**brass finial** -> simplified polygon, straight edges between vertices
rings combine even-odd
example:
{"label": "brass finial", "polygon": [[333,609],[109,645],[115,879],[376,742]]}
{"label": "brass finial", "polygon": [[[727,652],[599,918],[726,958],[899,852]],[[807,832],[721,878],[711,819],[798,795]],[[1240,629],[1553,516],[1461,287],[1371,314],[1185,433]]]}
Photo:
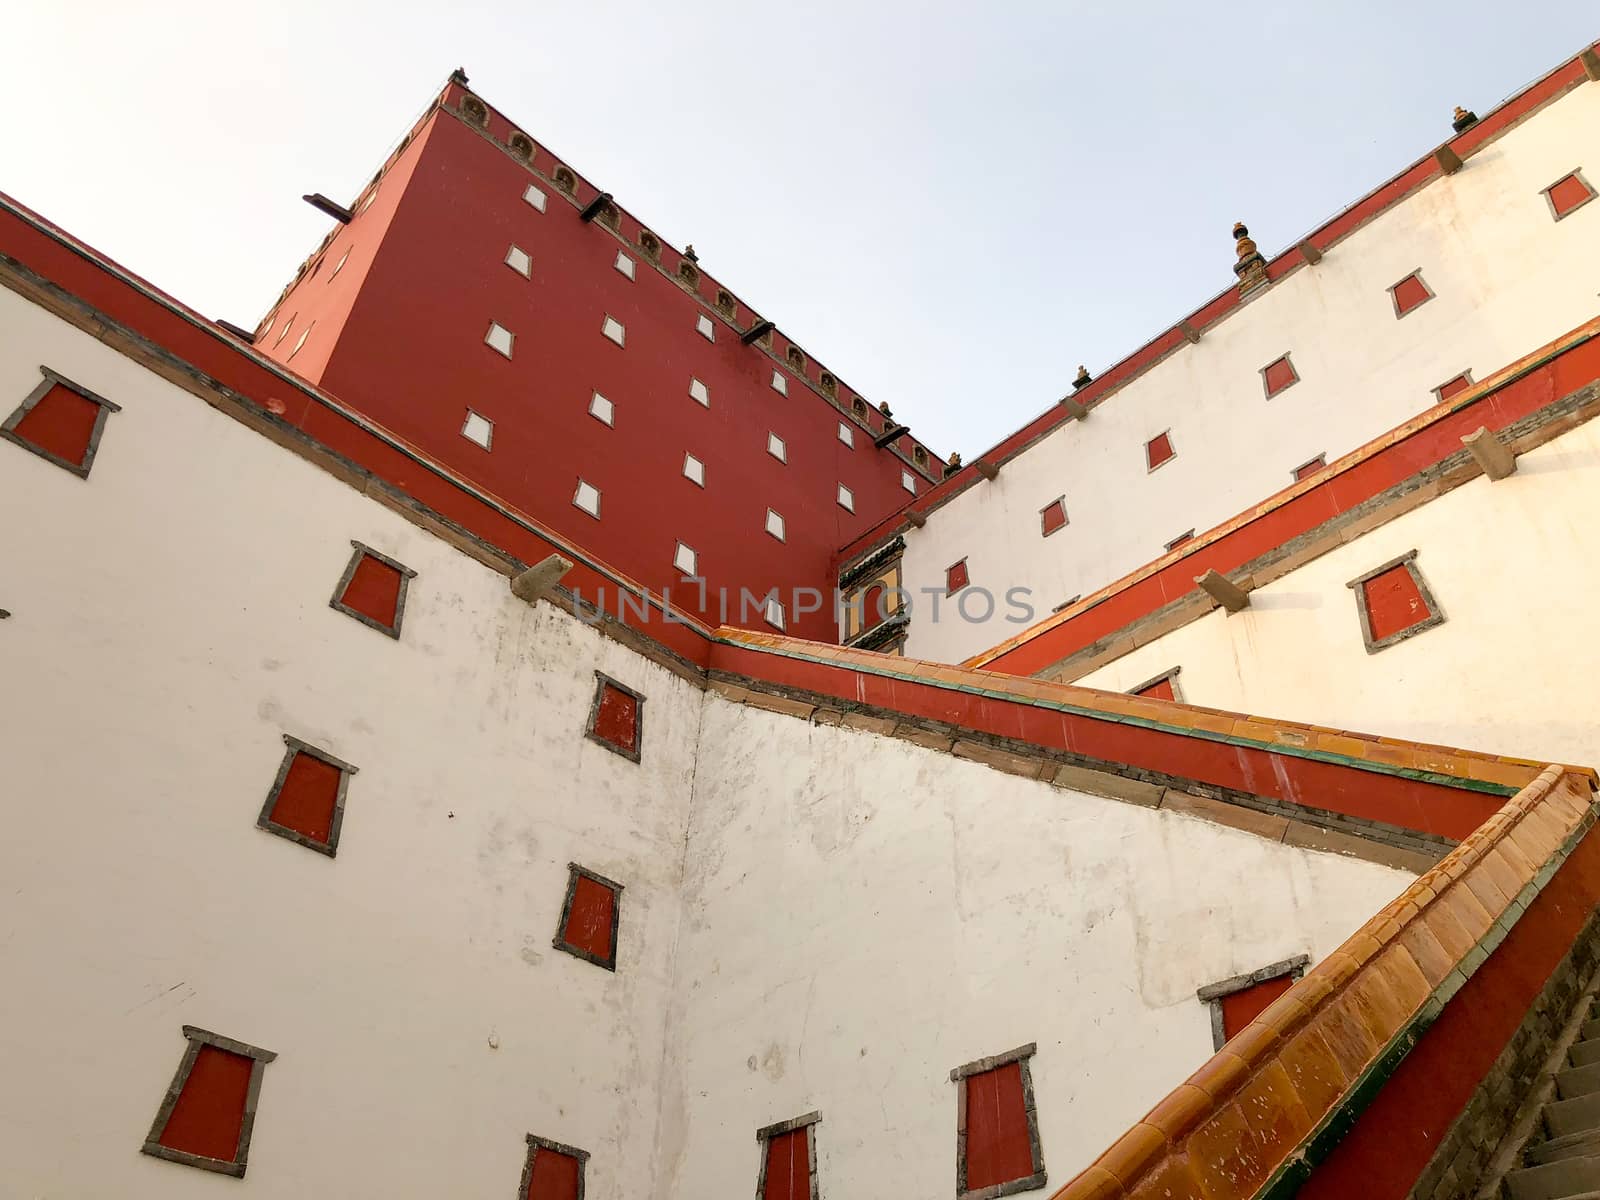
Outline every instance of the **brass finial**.
{"label": "brass finial", "polygon": [[1475,113],[1458,105],[1454,109],[1452,124],[1453,130],[1457,133],[1463,132],[1477,123],[1479,118]]}
{"label": "brass finial", "polygon": [[959,469],[962,465],[962,455],[958,452],[952,452],[947,461],[947,467],[952,470]]}
{"label": "brass finial", "polygon": [[698,256],[692,244],[686,244],[683,256],[692,262],[698,262]]}
{"label": "brass finial", "polygon": [[1089,373],[1084,365],[1079,365],[1077,374],[1073,381],[1073,387],[1074,391],[1080,390],[1093,381],[1093,376]]}
{"label": "brass finial", "polygon": [[878,406],[880,413],[886,418],[892,418],[892,412],[887,402],[881,402]]}
{"label": "brass finial", "polygon": [[1236,243],[1237,260],[1233,268],[1239,280],[1240,291],[1245,292],[1267,282],[1266,261],[1259,252],[1255,241],[1250,237],[1248,227],[1242,222],[1236,222],[1232,230]]}

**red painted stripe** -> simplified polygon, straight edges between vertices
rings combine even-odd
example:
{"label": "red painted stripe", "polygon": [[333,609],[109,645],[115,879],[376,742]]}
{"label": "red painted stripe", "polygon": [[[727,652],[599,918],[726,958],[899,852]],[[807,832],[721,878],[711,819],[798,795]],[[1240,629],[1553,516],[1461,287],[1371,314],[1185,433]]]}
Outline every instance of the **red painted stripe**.
{"label": "red painted stripe", "polygon": [[936,684],[872,674],[830,664],[791,658],[733,644],[718,644],[711,667],[829,697],[947,723],[963,729],[1021,740],[1034,746],[1065,751],[1409,829],[1454,839],[1463,838],[1497,810],[1504,798],[1272,751],[1223,743],[1188,733],[1148,728],[1102,717],[1069,713],[1029,703],[984,696]]}

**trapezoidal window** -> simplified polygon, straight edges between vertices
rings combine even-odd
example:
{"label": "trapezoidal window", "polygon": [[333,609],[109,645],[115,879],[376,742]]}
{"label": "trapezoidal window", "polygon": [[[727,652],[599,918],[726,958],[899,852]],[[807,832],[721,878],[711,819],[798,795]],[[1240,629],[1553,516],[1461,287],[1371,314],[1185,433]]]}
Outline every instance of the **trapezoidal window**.
{"label": "trapezoidal window", "polygon": [[965,558],[947,567],[946,578],[946,594],[949,595],[968,587],[970,582],[967,561]]}
{"label": "trapezoidal window", "polygon": [[1169,431],[1164,431],[1148,441],[1146,445],[1147,469],[1152,471],[1161,466],[1175,457],[1175,451]]}
{"label": "trapezoidal window", "polygon": [[399,639],[409,581],[417,576],[415,571],[358,541],[351,540],[354,550],[330,602],[331,607],[395,639]]}
{"label": "trapezoidal window", "polygon": [[188,1046],[141,1148],[146,1155],[239,1178],[244,1177],[264,1067],[275,1059],[276,1054],[193,1026],[181,1027]]}
{"label": "trapezoidal window", "polygon": [[553,941],[553,947],[615,972],[621,893],[623,885],[573,863],[569,863],[569,881],[557,933]]}
{"label": "trapezoidal window", "polygon": [[1445,618],[1416,565],[1417,550],[1413,550],[1358,577],[1347,584],[1355,593],[1362,633],[1368,653],[1375,653],[1442,623]]}
{"label": "trapezoidal window", "polygon": [[1396,318],[1402,318],[1433,298],[1433,294],[1417,270],[1389,288]]}
{"label": "trapezoidal window", "polygon": [[525,1136],[528,1148],[518,1195],[519,1200],[582,1200],[584,1193],[584,1174],[589,1152],[529,1133]]}
{"label": "trapezoidal window", "polygon": [[1310,961],[1308,955],[1300,955],[1266,966],[1256,971],[1200,987],[1197,992],[1198,999],[1209,1006],[1214,1050],[1220,1050],[1227,1041],[1237,1035],[1301,977]]}
{"label": "trapezoidal window", "polygon": [[1473,385],[1470,370],[1459,374],[1437,386],[1434,390],[1438,402],[1442,403],[1467,390]]}
{"label": "trapezoidal window", "polygon": [[1037,1047],[1031,1044],[954,1069],[950,1077],[958,1086],[957,1196],[963,1200],[984,1200],[1043,1187],[1046,1181],[1029,1062]]}
{"label": "trapezoidal window", "polygon": [[1065,527],[1069,523],[1064,503],[1064,497],[1058,497],[1040,510],[1041,528],[1041,536],[1048,536]]}
{"label": "trapezoidal window", "polygon": [[757,1200],[814,1200],[818,1198],[815,1128],[820,1119],[820,1111],[771,1125],[757,1131],[756,1137],[761,1146],[761,1158],[757,1192]]}
{"label": "trapezoidal window", "polygon": [[1177,677],[1181,668],[1175,667],[1129,690],[1130,695],[1162,699],[1170,701],[1181,701],[1181,695],[1178,690]]}
{"label": "trapezoidal window", "polygon": [[349,778],[357,772],[357,768],[288,734],[283,734],[287,749],[257,821],[258,827],[332,857],[336,854],[340,834]]}
{"label": "trapezoidal window", "polygon": [[1314,458],[1309,460],[1293,469],[1292,476],[1296,482],[1303,480],[1323,470],[1326,466],[1326,454],[1320,454]]}
{"label": "trapezoidal window", "polygon": [[120,411],[120,406],[41,365],[41,381],[0,426],[1,437],[86,480],[93,464],[108,415]]}
{"label": "trapezoidal window", "polygon": [[1299,381],[1299,377],[1289,355],[1285,354],[1261,369],[1261,373],[1265,395],[1270,399]]}
{"label": "trapezoidal window", "polygon": [[1596,194],[1595,190],[1582,175],[1581,171],[1575,170],[1544,189],[1543,193],[1548,202],[1553,218],[1559,222],[1593,200]]}
{"label": "trapezoidal window", "polygon": [[642,744],[642,710],[645,698],[641,694],[596,670],[596,689],[585,733],[587,738],[636,763],[640,761]]}

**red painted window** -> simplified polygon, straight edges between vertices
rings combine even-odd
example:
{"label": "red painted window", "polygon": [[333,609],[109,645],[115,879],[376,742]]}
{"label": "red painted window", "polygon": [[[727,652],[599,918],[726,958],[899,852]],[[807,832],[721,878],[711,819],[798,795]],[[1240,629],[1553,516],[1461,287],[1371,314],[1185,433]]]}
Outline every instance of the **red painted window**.
{"label": "red painted window", "polygon": [[81,465],[88,449],[96,420],[99,414],[99,405],[64,386],[56,383],[19,422],[15,431],[20,438],[58,458]]}
{"label": "red painted window", "polygon": [[1325,455],[1320,455],[1294,469],[1293,476],[1295,481],[1300,481],[1324,469],[1326,465]]}
{"label": "red painted window", "polygon": [[301,749],[290,749],[287,766],[263,816],[263,822],[300,835],[309,842],[322,847],[331,847],[344,774],[338,767]]}
{"label": "red painted window", "polygon": [[331,606],[393,637],[398,637],[408,583],[415,573],[359,543],[353,543],[355,552],[346,569]]}
{"label": "red painted window", "polygon": [[1134,694],[1139,696],[1159,698],[1175,702],[1176,698],[1172,677],[1169,675],[1155,681],[1135,691]]}
{"label": "red painted window", "polygon": [[81,476],[87,477],[94,458],[99,435],[108,413],[119,411],[118,406],[70,383],[45,368],[43,380],[15,411],[0,424],[1,436]]}
{"label": "red painted window", "polygon": [[1420,624],[1433,615],[1413,573],[1408,564],[1402,563],[1366,580],[1362,585],[1362,599],[1367,612],[1372,642],[1377,642]]}
{"label": "red painted window", "polygon": [[1043,536],[1048,536],[1067,525],[1067,516],[1063,500],[1058,499],[1041,510],[1041,530]]}
{"label": "red painted window", "polygon": [[251,1058],[209,1045],[201,1045],[168,1119],[155,1140],[160,1145],[172,1150],[230,1163],[237,1161],[250,1080],[254,1062]]}
{"label": "red painted window", "polygon": [[762,1200],[811,1200],[808,1129],[803,1128],[768,1138],[766,1144],[766,1160]]}
{"label": "red painted window", "polygon": [[1417,271],[1390,288],[1397,318],[1404,316],[1432,298],[1432,294]]}
{"label": "red painted window", "polygon": [[615,965],[615,937],[618,913],[618,886],[573,864],[560,934],[556,943],[558,947],[612,969]]}
{"label": "red painted window", "polygon": [[1555,219],[1560,220],[1584,205],[1595,196],[1595,192],[1581,175],[1575,172],[1564,177],[1545,190]]}
{"label": "red painted window", "polygon": [[884,608],[886,593],[884,585],[875,583],[865,594],[861,628],[864,630],[872,628],[881,623],[888,615]]}
{"label": "red painted window", "polygon": [[582,1164],[578,1158],[541,1145],[532,1147],[526,1195],[526,1200],[578,1200],[581,1192]]}
{"label": "red painted window", "polygon": [[1295,980],[1293,974],[1286,974],[1223,996],[1220,1000],[1222,1009],[1224,1036],[1230,1039],[1243,1029],[1274,1001],[1291,987]]}
{"label": "red painted window", "polygon": [[1265,393],[1269,399],[1298,381],[1298,375],[1288,356],[1286,355],[1269,364],[1262,371]]}
{"label": "red painted window", "polygon": [[1149,469],[1153,469],[1163,464],[1175,456],[1175,451],[1173,447],[1169,432],[1164,432],[1149,440],[1146,445],[1147,465]]}
{"label": "red painted window", "polygon": [[589,732],[594,739],[623,754],[637,758],[640,747],[640,698],[607,678],[599,681],[597,698]]}
{"label": "red painted window", "polygon": [[1438,386],[1435,390],[1440,402],[1448,401],[1452,397],[1465,391],[1473,385],[1469,372],[1464,372]]}
{"label": "red painted window", "polygon": [[951,594],[969,586],[969,574],[966,560],[964,559],[947,568],[947,594]]}
{"label": "red painted window", "polygon": [[1028,1177],[1035,1173],[1020,1063],[1011,1062],[992,1070],[971,1075],[964,1080],[966,1091],[966,1187],[969,1191]]}

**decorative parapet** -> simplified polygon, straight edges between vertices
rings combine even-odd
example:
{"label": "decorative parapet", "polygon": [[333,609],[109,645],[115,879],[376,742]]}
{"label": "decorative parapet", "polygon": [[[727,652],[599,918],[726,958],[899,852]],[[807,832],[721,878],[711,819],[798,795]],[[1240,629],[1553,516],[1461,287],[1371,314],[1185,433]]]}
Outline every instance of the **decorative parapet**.
{"label": "decorative parapet", "polygon": [[[1589,778],[1553,765],[1294,986],[1054,1196],[1054,1200],[1259,1200],[1293,1196],[1351,1132],[1423,1037],[1513,931],[1589,834],[1597,816]],[[1590,892],[1600,885],[1585,846],[1585,881]],[[1396,1177],[1392,1194],[1404,1194],[1412,1181]],[[1380,1136],[1394,1141],[1403,1132],[1390,1123]],[[1328,1194],[1344,1194],[1342,1181]]]}

